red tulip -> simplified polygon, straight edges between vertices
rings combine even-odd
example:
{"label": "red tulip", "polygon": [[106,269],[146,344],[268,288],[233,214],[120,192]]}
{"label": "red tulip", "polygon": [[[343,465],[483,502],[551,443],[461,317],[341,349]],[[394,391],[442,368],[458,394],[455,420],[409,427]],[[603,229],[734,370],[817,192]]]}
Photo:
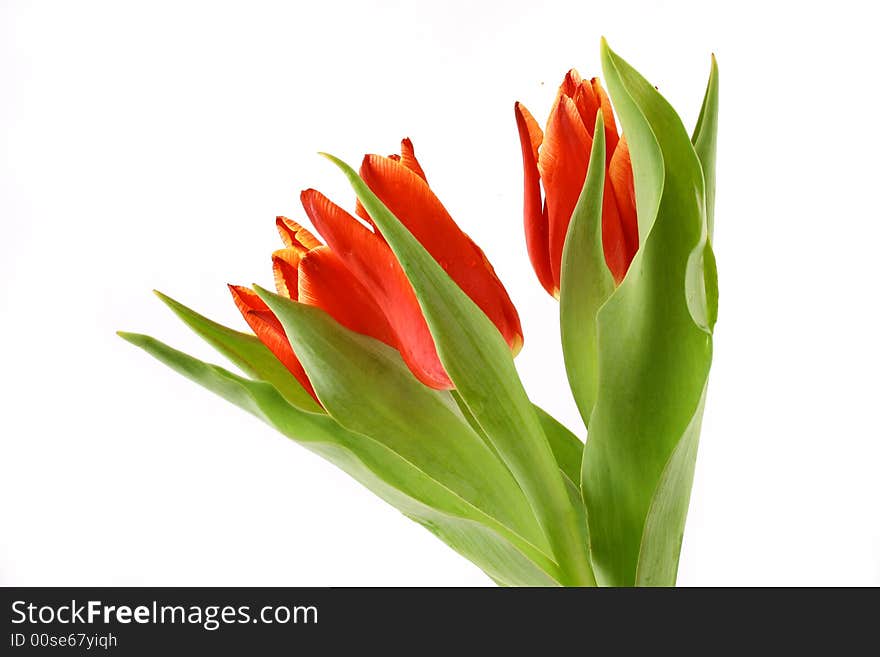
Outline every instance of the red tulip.
{"label": "red tulip", "polygon": [[[393,337],[383,314],[370,295],[330,249],[323,245],[308,231],[295,222],[279,216],[275,221],[286,247],[273,253],[272,259],[277,291],[283,296],[321,308],[330,314],[343,325],[354,331],[372,336],[389,344],[393,344]],[[264,302],[252,290],[239,286],[229,286],[235,303],[255,334],[292,373],[308,392],[317,400],[314,390],[292,348],[280,322]]]}
{"label": "red tulip", "polygon": [[617,284],[623,279],[638,247],[638,232],[632,170],[625,138],[619,138],[610,101],[596,78],[584,81],[573,68],[566,75],[559,89],[544,134],[528,110],[520,103],[515,103],[515,113],[521,143],[524,171],[524,220],[529,257],[541,284],[549,293],[558,298],[559,294],[562,253],[567,229],[586,177],[597,111],[602,111],[606,135],[606,178],[603,199],[602,238],[606,262]]}
{"label": "red tulip", "polygon": [[[359,205],[356,212],[369,223],[362,222],[312,188],[301,193],[301,202],[310,221],[327,242],[326,246],[300,225],[280,216],[276,222],[286,247],[272,254],[277,293],[324,310],[347,328],[379,340],[397,349],[414,375],[426,385],[439,390],[454,387],[440,361],[426,321],[411,286],[392,251]],[[402,154],[385,157],[366,155],[360,173],[367,184],[495,324],[515,354],[522,345],[522,333],[517,312],[483,252],[461,231],[428,186],[425,175],[414,154],[410,140],[402,141]],[[235,302],[257,336],[276,355],[314,397],[314,391],[277,318],[254,292],[245,288],[230,286]]]}

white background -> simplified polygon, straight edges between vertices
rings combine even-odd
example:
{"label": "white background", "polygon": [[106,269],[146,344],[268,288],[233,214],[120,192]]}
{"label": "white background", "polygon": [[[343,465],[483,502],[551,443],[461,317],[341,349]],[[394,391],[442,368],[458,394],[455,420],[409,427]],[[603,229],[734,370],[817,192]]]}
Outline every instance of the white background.
{"label": "white background", "polygon": [[722,70],[716,237],[721,296],[710,390],[679,578],[680,584],[880,584],[877,298],[878,164],[876,23],[861,3],[728,3],[724,9],[705,2],[430,2],[426,3],[4,2],[0,6],[0,310],[2,445],[0,456],[0,583],[38,585],[486,585],[482,572],[332,467],[115,337],[116,328],[145,332],[214,362],[219,359],[149,294],[156,287],[220,321],[243,328],[224,283],[270,283],[275,214],[299,217],[298,191],[313,185],[347,206],[354,200],[338,172],[314,153],[328,150],[356,164],[363,152],[394,152],[401,137],[410,135],[435,190],[459,222],[487,252],[522,314],[526,346],[517,363],[533,398],[575,428],[579,418],[565,386],[557,334],[557,305],[541,290],[528,264],[521,227],[521,163],[512,105],[519,98],[543,121],[563,72],[573,64],[586,76],[599,74],[599,35],[662,89],[690,129],[694,125],[713,50]]}

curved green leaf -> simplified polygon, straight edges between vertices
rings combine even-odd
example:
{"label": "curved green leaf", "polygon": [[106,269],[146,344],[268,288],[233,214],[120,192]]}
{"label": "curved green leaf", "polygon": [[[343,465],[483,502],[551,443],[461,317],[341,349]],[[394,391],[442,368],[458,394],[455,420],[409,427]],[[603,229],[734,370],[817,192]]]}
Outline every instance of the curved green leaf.
{"label": "curved green leaf", "polygon": [[709,328],[713,328],[717,319],[718,299],[717,268],[714,253],[711,246],[714,232],[714,216],[716,177],[716,164],[719,86],[717,60],[712,54],[709,80],[697,124],[692,137],[692,141],[703,171],[705,190],[708,239],[700,265],[704,273],[704,283],[708,316],[707,321]]}
{"label": "curved green leaf", "polygon": [[524,492],[552,547],[555,556],[569,584],[590,585],[595,583],[585,546],[579,540],[577,509],[571,504],[563,479],[540,423],[519,379],[508,346],[494,325],[475,303],[451,280],[444,270],[348,165],[335,158],[328,156],[345,173],[364,207],[395,254],[414,290],[435,342],[440,359],[450,378]]}
{"label": "curved green leaf", "polygon": [[679,558],[693,478],[706,389],[704,389],[698,408],[664,468],[653,496],[646,520],[641,543],[635,583],[639,586],[669,586],[676,582]]}
{"label": "curved green leaf", "polygon": [[602,240],[602,211],[605,180],[605,136],[602,112],[597,112],[594,136],[588,168],[583,187],[568,227],[563,249],[560,297],[560,324],[563,353],[568,381],[585,426],[589,426],[590,416],[597,396],[598,374],[597,316],[599,309],[614,290],[614,281],[606,263]]}
{"label": "curved green leaf", "polygon": [[711,60],[710,74],[703,102],[697,123],[692,138],[695,150],[700,161],[704,176],[706,203],[707,226],[710,240],[713,236],[716,170],[716,162],[719,90],[717,61],[713,53]]}
{"label": "curved green leaf", "polygon": [[523,493],[509,471],[463,418],[448,392],[434,390],[420,383],[409,370],[396,350],[376,340],[346,329],[321,309],[295,302],[256,286],[257,292],[279,319],[319,398],[330,415],[345,428],[371,437],[392,449],[458,495],[548,553],[550,548]]}
{"label": "curved green leaf", "polygon": [[[581,465],[584,443],[572,432],[565,426],[537,405],[533,405],[545,435],[559,467],[562,472],[575,486],[579,486]],[[483,439],[494,453],[494,446],[484,432],[457,391],[453,390],[451,393],[463,415],[470,425]]]}
{"label": "curved green leaf", "polygon": [[[712,352],[707,267],[708,242],[703,174],[695,150],[678,116],[652,85],[608,48],[603,40],[602,57],[606,81],[630,146],[635,176],[641,246],[623,282],[600,309],[598,317],[599,393],[591,418],[582,471],[582,491],[587,506],[593,562],[600,583],[632,586],[635,582],[673,585],[696,450],[696,437]],[[645,566],[639,563],[645,545]]]}
{"label": "curved green leaf", "polygon": [[558,465],[563,474],[577,487],[580,481],[581,464],[584,447],[584,443],[574,433],[548,413],[535,404],[534,408]]}
{"label": "curved green leaf", "polygon": [[322,413],[322,409],[296,379],[260,340],[254,336],[231,329],[207,318],[158,291],[153,292],[189,327],[249,376],[271,383],[289,402],[304,410]]}
{"label": "curved green leaf", "polygon": [[539,551],[438,482],[394,451],[367,436],[344,429],[326,414],[310,413],[288,403],[271,384],[240,377],[220,367],[202,362],[147,336],[120,332],[121,337],[146,351],[176,371],[256,416],[290,438],[335,464],[405,515],[426,527],[454,549],[477,565],[499,584],[511,586],[555,586],[559,584],[556,565]]}

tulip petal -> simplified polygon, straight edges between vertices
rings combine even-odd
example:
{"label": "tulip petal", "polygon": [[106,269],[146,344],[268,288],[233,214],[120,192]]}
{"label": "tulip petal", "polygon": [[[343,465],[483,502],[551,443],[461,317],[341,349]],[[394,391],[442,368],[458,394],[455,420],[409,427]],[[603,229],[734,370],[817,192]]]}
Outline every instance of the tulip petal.
{"label": "tulip petal", "polygon": [[554,285],[550,262],[549,241],[549,228],[541,193],[540,178],[537,165],[539,148],[543,140],[543,134],[537,122],[528,110],[520,103],[515,103],[515,112],[517,127],[521,144],[524,176],[524,222],[527,248],[530,260],[540,283],[548,293],[555,296],[559,291]]}
{"label": "tulip petal", "polygon": [[304,252],[320,246],[321,242],[309,231],[299,224],[286,217],[278,216],[276,219],[276,225],[282,240],[287,248],[294,248]]}
{"label": "tulip petal", "polygon": [[583,124],[574,101],[563,95],[552,111],[539,155],[538,165],[546,196],[549,225],[549,249],[554,288],[557,292],[560,285],[560,272],[563,246],[569,222],[584,183],[592,141]]}
{"label": "tulip petal", "polygon": [[407,228],[448,274],[494,323],[515,353],[522,346],[522,331],[518,314],[507,293],[482,250],[460,229],[423,178],[399,162],[387,157],[368,155],[364,158],[360,173],[362,178],[387,207]]}
{"label": "tulip petal", "polygon": [[627,268],[638,248],[639,240],[633,173],[629,150],[625,137],[621,137],[611,159],[608,172],[620,218],[621,225],[626,242],[626,252]]}
{"label": "tulip petal", "polygon": [[602,241],[606,263],[617,285],[622,281],[627,271],[632,258],[630,254],[610,180],[606,179],[604,183],[602,217]]}
{"label": "tulip petal", "polygon": [[592,138],[595,125],[595,118],[600,106],[590,80],[582,80],[571,97],[575,104],[584,126],[588,133]]}
{"label": "tulip petal", "polygon": [[229,285],[230,292],[237,307],[248,324],[260,340],[293,375],[313,398],[318,401],[313,387],[295,354],[288,340],[281,324],[262,299],[254,292],[246,287]]}
{"label": "tulip petal", "polygon": [[[414,173],[427,182],[426,176],[414,153],[414,148],[411,139],[405,137],[401,142],[401,154],[389,154],[388,158],[399,163]],[[355,214],[362,219],[373,226],[375,234],[384,240],[384,239],[374,225],[371,218],[358,199],[356,202],[356,207]]]}
{"label": "tulip petal", "polygon": [[426,176],[420,164],[416,158],[412,141],[408,138],[404,138],[401,143],[401,155],[399,161],[407,168],[415,173],[420,177],[427,182]]}
{"label": "tulip petal", "polygon": [[603,118],[605,127],[606,149],[606,165],[610,163],[611,159],[619,141],[618,130],[616,126],[613,109],[609,98],[607,94],[597,78],[591,79],[591,86],[603,114]]}
{"label": "tulip petal", "polygon": [[383,312],[369,292],[347,268],[338,255],[325,245],[308,252],[299,262],[298,291],[298,300],[303,303],[320,308],[329,314],[337,321],[348,329],[377,339],[396,348],[394,335]]}
{"label": "tulip petal", "polygon": [[340,254],[346,267],[370,293],[383,311],[396,338],[396,345],[413,374],[424,384],[436,389],[450,389],[453,385],[439,360],[433,340],[414,293],[393,253],[384,241],[356,219],[314,189],[302,191],[301,200],[308,216],[333,251]]}
{"label": "tulip petal", "polygon": [[572,68],[566,74],[557,92],[557,102],[561,96],[565,96],[572,98],[575,94],[578,87],[581,83],[582,79],[579,73],[576,69]]}
{"label": "tulip petal", "polygon": [[303,255],[301,251],[295,248],[287,248],[275,251],[272,255],[273,272],[277,291],[281,295],[294,300],[297,300],[298,280],[298,267]]}

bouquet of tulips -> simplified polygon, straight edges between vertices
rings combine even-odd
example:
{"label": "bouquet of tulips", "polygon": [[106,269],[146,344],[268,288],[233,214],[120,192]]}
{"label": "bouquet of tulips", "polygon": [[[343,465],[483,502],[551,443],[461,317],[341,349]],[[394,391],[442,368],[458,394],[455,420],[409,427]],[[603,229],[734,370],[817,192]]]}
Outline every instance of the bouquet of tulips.
{"label": "bouquet of tulips", "polygon": [[329,460],[481,568],[500,586],[674,585],[692,481],[710,364],[718,293],[712,239],[718,82],[714,60],[699,120],[692,136],[658,90],[602,42],[601,57],[607,88],[570,70],[560,88],[544,131],[521,103],[514,106],[524,166],[524,221],[528,253],[540,284],[559,300],[561,337],[568,382],[589,435],[583,440],[529,400],[513,363],[524,341],[517,311],[483,251],[459,228],[432,191],[410,141],[404,139],[399,156],[365,156],[359,172],[328,155],[350,181],[358,200],[353,216],[314,189],[301,193],[304,212],[321,238],[288,218],[276,219],[284,247],[272,255],[276,292],[230,285],[233,300],[255,335],[227,328],[160,294],[160,298],[191,328],[240,369],[244,376],[196,359],[143,334],[120,334],[175,370],[263,420],[288,437]]}

